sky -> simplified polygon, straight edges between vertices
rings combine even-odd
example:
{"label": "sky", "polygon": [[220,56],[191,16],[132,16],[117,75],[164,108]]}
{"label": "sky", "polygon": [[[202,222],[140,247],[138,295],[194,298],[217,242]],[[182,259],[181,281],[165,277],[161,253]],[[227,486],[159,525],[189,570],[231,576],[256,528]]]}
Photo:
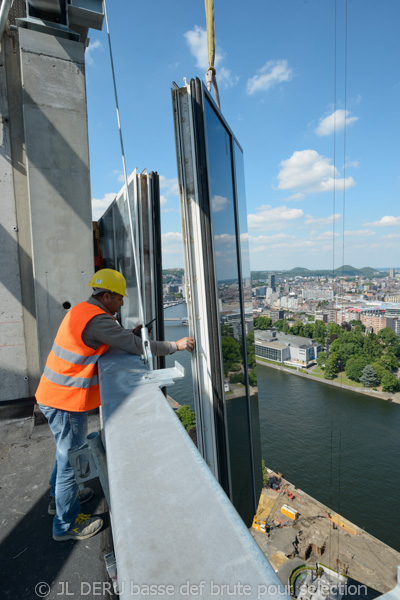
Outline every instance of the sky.
{"label": "sky", "polygon": [[[400,69],[399,0],[335,0],[317,0],[249,0],[245,4],[236,0],[215,0],[216,66],[222,113],[243,147],[251,270],[282,270],[300,266],[312,269],[332,269],[348,263],[356,267],[400,267]],[[184,86],[184,79],[205,78],[207,64],[205,8],[203,0],[150,0],[144,4],[129,0],[108,0],[107,5],[128,174],[134,169],[156,171],[160,174],[164,268],[183,267],[182,243],[171,93],[171,83]],[[93,218],[98,219],[123,185],[122,164],[105,23],[101,32],[90,29],[90,44],[86,54],[87,94]]]}

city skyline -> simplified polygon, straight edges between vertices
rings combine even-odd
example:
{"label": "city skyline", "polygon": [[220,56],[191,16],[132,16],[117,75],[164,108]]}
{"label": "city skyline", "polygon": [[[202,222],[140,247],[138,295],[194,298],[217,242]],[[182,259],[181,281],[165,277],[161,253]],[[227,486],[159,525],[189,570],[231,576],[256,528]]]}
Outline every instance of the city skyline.
{"label": "city skyline", "polygon": [[[257,20],[251,10],[240,15],[240,41],[237,37],[238,15],[225,0],[216,6],[217,75],[223,112],[244,150],[251,270],[289,270],[299,265],[308,269],[335,268],[345,264],[361,267],[384,268],[400,249],[400,236],[398,147],[400,87],[396,58],[400,49],[400,41],[396,31],[400,7],[394,0],[389,0],[381,11],[372,0],[348,2],[346,39],[345,0],[334,3],[287,3],[275,1],[257,6]],[[170,89],[172,80],[183,86],[183,77],[203,77],[207,66],[204,4],[190,5],[179,0],[172,12],[159,0],[153,3],[156,18],[147,23],[135,18],[132,5],[125,0],[119,3],[118,12],[110,3],[109,14],[128,171],[146,168],[160,173],[164,267],[183,266],[178,189]],[[93,33],[87,56],[87,93],[94,216],[98,218],[122,186],[122,168],[105,31]],[[337,7],[335,54],[335,3]]]}

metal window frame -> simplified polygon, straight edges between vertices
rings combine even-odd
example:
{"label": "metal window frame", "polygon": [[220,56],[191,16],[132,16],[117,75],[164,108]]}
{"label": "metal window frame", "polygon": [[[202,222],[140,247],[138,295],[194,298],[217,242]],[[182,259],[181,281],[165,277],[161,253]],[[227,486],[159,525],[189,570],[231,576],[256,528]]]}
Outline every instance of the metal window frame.
{"label": "metal window frame", "polygon": [[252,494],[255,514],[258,501],[254,468],[254,455],[248,373],[241,254],[236,173],[235,144],[242,153],[242,147],[202,83],[197,78],[181,89],[175,84],[172,93],[180,195],[185,267],[187,278],[187,300],[190,334],[194,336],[197,344],[202,344],[192,359],[195,404],[199,444],[199,449],[227,494],[232,498],[232,488],[228,430],[221,347],[220,318],[212,216],[211,211],[209,172],[209,156],[207,141],[205,102],[209,102],[217,117],[228,133],[231,153],[231,169],[236,241],[236,261],[239,285],[244,368],[246,380],[246,395],[249,442],[251,456]]}

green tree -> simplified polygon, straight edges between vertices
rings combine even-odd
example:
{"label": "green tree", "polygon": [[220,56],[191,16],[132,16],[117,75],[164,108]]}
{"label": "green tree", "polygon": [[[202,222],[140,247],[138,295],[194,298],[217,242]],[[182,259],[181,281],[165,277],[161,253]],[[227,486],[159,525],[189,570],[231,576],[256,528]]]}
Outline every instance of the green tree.
{"label": "green tree", "polygon": [[304,336],[309,338],[313,338],[314,334],[314,324],[312,323],[306,323],[304,327]]}
{"label": "green tree", "polygon": [[386,327],[379,331],[378,336],[378,338],[382,340],[385,344],[387,346],[391,345],[397,342],[397,337],[394,331],[393,331],[388,327]]}
{"label": "green tree", "polygon": [[353,357],[348,359],[345,365],[345,372],[348,378],[354,381],[359,381],[364,369],[368,363],[368,359],[365,357],[359,357],[357,358]]}
{"label": "green tree", "polygon": [[334,323],[329,323],[328,328],[328,332],[330,336],[337,335],[335,336],[339,336],[341,332],[341,328],[338,324]]}
{"label": "green tree", "polygon": [[376,335],[372,333],[364,335],[364,341],[363,348],[365,355],[369,358],[371,362],[375,359],[380,358],[383,351],[382,345],[381,345],[380,341]]}
{"label": "green tree", "polygon": [[318,356],[317,361],[318,366],[322,369],[325,364],[326,358],[326,353],[325,351],[321,351]]}
{"label": "green tree", "polygon": [[394,353],[390,351],[386,351],[380,358],[379,361],[384,367],[386,370],[391,371],[397,368],[398,366],[398,361]]}
{"label": "green tree", "polygon": [[383,366],[383,365],[378,362],[372,362],[371,365],[375,371],[378,378],[379,382],[381,382],[384,374],[388,372]]}
{"label": "green tree", "polygon": [[238,384],[239,383],[244,384],[244,373],[235,373],[231,375],[230,374],[229,381],[234,384]]}
{"label": "green tree", "polygon": [[316,320],[314,324],[314,332],[313,336],[315,340],[322,344],[325,342],[325,338],[326,326],[324,322],[320,320]]}
{"label": "green tree", "polygon": [[292,330],[291,329],[287,321],[285,319],[284,322],[282,330],[283,333],[288,333]]}
{"label": "green tree", "polygon": [[266,486],[269,478],[267,470],[264,459],[262,459],[262,466],[263,482],[263,486]]}
{"label": "green tree", "polygon": [[254,323],[254,327],[255,329],[264,330],[271,328],[272,324],[272,319],[268,317],[264,317],[260,316],[255,319]]}
{"label": "green tree", "polygon": [[336,353],[332,353],[325,362],[324,378],[328,379],[332,379],[336,378],[339,372],[340,368],[340,361],[339,357]]}
{"label": "green tree", "polygon": [[256,367],[256,358],[255,354],[254,337],[254,330],[253,330],[246,335],[246,339],[247,359],[249,368],[252,369]]}
{"label": "green tree", "polygon": [[176,412],[176,414],[183,425],[188,432],[196,423],[195,414],[191,408],[187,405],[182,405]]}
{"label": "green tree", "polygon": [[294,323],[291,328],[291,332],[293,335],[304,336],[304,329],[302,321],[298,320],[295,320]]}
{"label": "green tree", "polygon": [[400,386],[399,385],[399,381],[392,373],[388,372],[387,372],[383,375],[381,383],[383,391],[392,392],[394,392],[398,390]]}
{"label": "green tree", "polygon": [[364,368],[360,377],[359,381],[366,387],[371,387],[376,386],[379,382],[376,372],[373,367],[369,364],[364,367]]}
{"label": "green tree", "polygon": [[359,320],[355,319],[351,321],[350,320],[350,324],[355,331],[365,331],[365,325]]}
{"label": "green tree", "polygon": [[241,356],[239,343],[232,337],[228,336],[222,338],[222,351],[223,361],[224,373],[226,376],[231,369],[231,367],[234,363],[241,362]]}
{"label": "green tree", "polygon": [[233,326],[228,324],[222,324],[221,327],[221,335],[222,337],[226,336],[230,336],[233,337]]}
{"label": "green tree", "polygon": [[274,322],[274,326],[277,330],[282,331],[285,324],[285,320],[283,319],[278,319],[278,320]]}
{"label": "green tree", "polygon": [[256,387],[257,385],[257,372],[256,367],[249,372],[249,382],[251,386]]}

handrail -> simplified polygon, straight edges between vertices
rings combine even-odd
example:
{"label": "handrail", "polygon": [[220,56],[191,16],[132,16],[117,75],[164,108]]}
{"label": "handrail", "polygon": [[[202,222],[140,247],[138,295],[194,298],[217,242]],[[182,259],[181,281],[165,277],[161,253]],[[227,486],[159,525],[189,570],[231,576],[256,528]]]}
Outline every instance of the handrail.
{"label": "handrail", "polygon": [[151,588],[153,597],[195,598],[205,597],[231,598],[233,589],[239,595],[254,598],[289,598],[282,584],[174,413],[159,388],[166,381],[154,382],[154,371],[146,384],[147,371],[139,357],[110,350],[99,359],[99,367],[104,436],[110,489],[112,531],[117,564],[119,593],[122,600],[145,595]]}

